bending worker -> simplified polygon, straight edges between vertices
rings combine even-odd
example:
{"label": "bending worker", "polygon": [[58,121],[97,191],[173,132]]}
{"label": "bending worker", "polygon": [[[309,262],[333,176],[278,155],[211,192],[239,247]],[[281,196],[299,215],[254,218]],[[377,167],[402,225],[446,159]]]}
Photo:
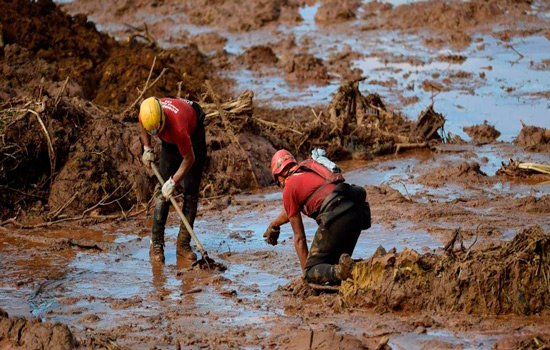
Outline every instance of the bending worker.
{"label": "bending worker", "polygon": [[[312,159],[297,163],[293,155],[285,150],[279,150],[274,155],[271,162],[271,173],[278,186],[283,188],[283,210],[270,224],[264,235],[268,244],[276,245],[281,225],[290,222],[294,233],[294,244],[306,281],[319,284],[328,283],[334,284],[351,277],[352,261],[351,257],[361,231],[370,227],[370,208],[366,200],[366,193],[363,188],[345,183],[342,174],[333,172],[323,165]],[[309,253],[301,213],[315,219],[319,226],[316,232]]]}
{"label": "bending worker", "polygon": [[[157,185],[157,193],[152,228],[150,255],[153,261],[164,262],[164,233],[170,204],[169,199],[178,184],[183,187],[184,195],[183,213],[191,226],[193,226],[197,211],[199,188],[206,157],[206,151],[205,130],[203,125],[205,114],[198,103],[186,99],[149,97],[141,103],[139,118],[144,149],[142,160],[148,166],[155,161],[155,155],[151,143],[151,135],[157,135],[162,142],[160,154],[160,172],[165,182],[164,186]],[[197,257],[190,246],[191,237],[185,226],[181,224],[176,244],[176,256],[195,261]]]}

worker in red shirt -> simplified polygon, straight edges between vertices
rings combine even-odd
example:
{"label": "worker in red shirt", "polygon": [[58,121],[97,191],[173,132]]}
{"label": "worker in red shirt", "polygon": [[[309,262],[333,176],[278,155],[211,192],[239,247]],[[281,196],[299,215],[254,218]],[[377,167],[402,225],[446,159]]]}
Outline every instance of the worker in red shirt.
{"label": "worker in red shirt", "polygon": [[[285,150],[278,150],[272,158],[271,167],[272,176],[277,184],[283,188],[283,210],[270,224],[264,235],[269,244],[276,245],[281,225],[290,222],[294,233],[294,244],[306,281],[319,284],[328,283],[335,284],[350,277],[353,263],[351,257],[361,231],[370,227],[370,208],[366,199],[366,193],[363,188],[345,183],[342,174],[333,172],[323,165],[312,159],[297,163],[293,155]],[[301,212],[317,221],[319,226],[315,234],[310,251],[308,249]]]}
{"label": "worker in red shirt", "polygon": [[[141,127],[141,136],[144,146],[142,161],[148,166],[155,161],[155,156],[151,142],[151,135],[157,135],[161,141],[160,161],[159,170],[165,181],[164,186],[157,185],[158,194],[156,198],[152,229],[150,256],[153,261],[164,262],[164,232],[170,205],[169,199],[178,184],[183,187],[184,197],[183,212],[190,225],[193,226],[197,211],[199,188],[206,157],[206,147],[204,123],[205,114],[199,104],[190,100],[174,98],[160,98],[150,97],[141,102],[139,120]],[[182,223],[179,230],[176,245],[177,256],[188,260],[195,261],[197,257],[190,246],[190,234]]]}

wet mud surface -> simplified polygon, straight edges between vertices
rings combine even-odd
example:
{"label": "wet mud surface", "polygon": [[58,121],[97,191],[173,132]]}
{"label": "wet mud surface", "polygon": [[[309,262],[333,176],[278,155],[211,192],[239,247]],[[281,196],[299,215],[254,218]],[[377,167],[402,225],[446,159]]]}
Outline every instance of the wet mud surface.
{"label": "wet mud surface", "polygon": [[[229,348],[262,349],[538,349],[550,346],[548,235],[550,231],[550,175],[516,167],[518,161],[550,165],[550,123],[548,117],[550,82],[550,7],[546,1],[393,1],[389,3],[361,1],[261,1],[242,7],[240,1],[66,1],[59,7],[47,0],[31,3],[0,1],[0,71],[1,197],[0,255],[0,348],[166,349]],[[340,291],[315,289],[299,279],[301,273],[288,225],[282,228],[279,246],[271,247],[262,240],[263,231],[282,207],[280,191],[270,184],[269,159],[277,148],[287,148],[303,159],[313,147],[323,147],[344,170],[347,181],[366,188],[372,211],[372,227],[362,233],[353,256],[363,264]],[[166,265],[150,264],[149,255],[151,177],[140,163],[141,147],[134,115],[145,81],[157,81],[146,94],[170,94],[200,100],[207,113],[208,162],[195,229],[210,256],[227,267],[225,272],[199,270],[176,258],[177,215],[171,212],[167,229]],[[239,144],[233,143],[214,99],[221,99]],[[312,241],[316,222],[304,220],[308,242]],[[210,92],[204,80],[210,80],[216,94]]]}
{"label": "wet mud surface", "polygon": [[[171,214],[167,231],[166,266],[152,265],[149,260],[148,220],[81,228],[22,231],[8,231],[2,236],[0,250],[3,258],[1,287],[2,307],[11,315],[18,315],[67,324],[75,338],[82,344],[93,336],[113,339],[124,348],[141,349],[171,349],[177,344],[183,348],[207,347],[274,348],[292,348],[303,340],[303,332],[313,332],[313,337],[340,344],[344,348],[375,348],[385,336],[389,337],[388,346],[395,349],[468,348],[489,349],[495,344],[504,344],[511,333],[526,338],[547,333],[548,311],[545,307],[531,316],[515,316],[506,311],[502,316],[459,310],[442,312],[394,310],[388,313],[384,303],[341,307],[341,294],[297,293],[285,286],[299,278],[300,270],[292,244],[292,234],[289,227],[283,227],[279,246],[269,247],[262,239],[263,231],[280,207],[280,191],[271,191],[233,196],[230,205],[224,210],[202,210],[195,227],[199,237],[212,258],[228,267],[224,273],[195,270],[176,258],[174,245],[177,233],[176,214]],[[524,228],[538,225],[546,235],[550,231],[548,194],[550,190],[548,182],[504,181],[496,174],[499,160],[505,157],[529,157],[534,161],[549,161],[547,153],[526,154],[521,146],[467,146],[462,152],[423,152],[369,162],[364,166],[357,162],[342,163],[343,168],[354,168],[345,174],[348,180],[366,187],[373,214],[373,227],[361,234],[354,258],[367,259],[384,247],[385,251],[414,249],[420,254],[442,255],[444,246],[458,229],[466,247],[472,247],[472,256],[483,250],[509,241]],[[453,171],[444,183],[437,185],[425,179],[444,163],[459,165],[464,162],[473,162],[486,157],[479,169],[486,175],[473,176]],[[308,240],[312,239],[316,224],[308,219],[305,223]],[[77,244],[66,244],[60,239],[68,236]],[[43,255],[45,259],[37,260],[37,254]]]}

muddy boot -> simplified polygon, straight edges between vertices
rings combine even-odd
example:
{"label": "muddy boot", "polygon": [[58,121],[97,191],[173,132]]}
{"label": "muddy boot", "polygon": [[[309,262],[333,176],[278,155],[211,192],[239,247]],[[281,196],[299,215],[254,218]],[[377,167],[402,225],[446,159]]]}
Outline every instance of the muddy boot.
{"label": "muddy boot", "polygon": [[349,254],[342,254],[340,257],[339,262],[338,264],[334,266],[335,277],[340,280],[342,281],[352,277],[351,273],[354,263]]}
{"label": "muddy boot", "polygon": [[150,258],[152,262],[163,263],[165,262],[164,252],[164,248],[163,245],[157,244],[153,244],[155,243],[151,242],[150,251]]}
{"label": "muddy boot", "polygon": [[165,201],[160,190],[159,189],[155,202],[155,207],[153,219],[150,253],[151,261],[159,262],[164,264],[164,234],[165,226],[169,210],[170,202]]}
{"label": "muddy boot", "polygon": [[[180,226],[180,228],[176,244],[176,252],[177,256],[185,259],[194,261],[197,259],[197,255],[193,251],[190,245],[191,238],[190,234],[183,223]],[[196,216],[198,201],[198,197],[196,196],[185,195],[184,197],[183,212],[189,224],[193,227],[194,221]]]}

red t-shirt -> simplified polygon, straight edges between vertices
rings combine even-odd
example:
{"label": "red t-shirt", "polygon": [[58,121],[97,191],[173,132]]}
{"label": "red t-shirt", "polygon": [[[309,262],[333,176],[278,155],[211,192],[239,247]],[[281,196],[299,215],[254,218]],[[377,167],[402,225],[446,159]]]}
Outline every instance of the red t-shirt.
{"label": "red t-shirt", "polygon": [[162,131],[158,133],[159,138],[165,142],[172,144],[176,144],[182,157],[192,149],[191,136],[195,131],[197,124],[197,118],[196,113],[192,106],[192,101],[183,99],[167,98],[160,99],[165,116],[165,125]]}
{"label": "red t-shirt", "polygon": [[[286,179],[283,191],[283,204],[288,217],[292,217],[300,212],[306,204],[306,201],[309,196],[321,186],[326,183],[325,179],[313,172],[309,171],[300,171],[290,176]],[[335,184],[329,184],[314,194],[309,200],[307,204],[310,213],[311,213],[319,209],[325,198],[333,191],[336,186]]]}

